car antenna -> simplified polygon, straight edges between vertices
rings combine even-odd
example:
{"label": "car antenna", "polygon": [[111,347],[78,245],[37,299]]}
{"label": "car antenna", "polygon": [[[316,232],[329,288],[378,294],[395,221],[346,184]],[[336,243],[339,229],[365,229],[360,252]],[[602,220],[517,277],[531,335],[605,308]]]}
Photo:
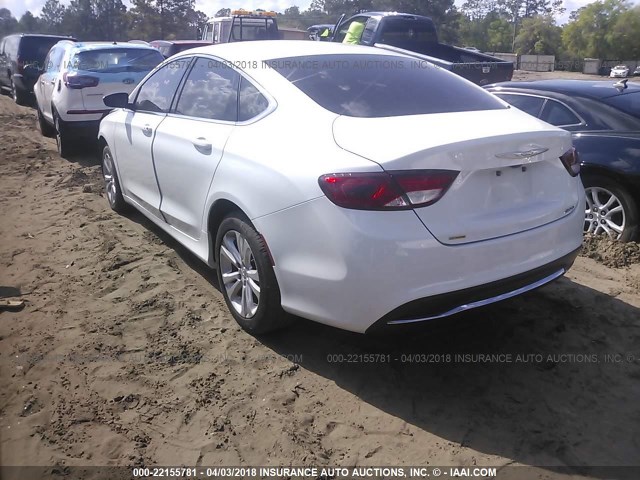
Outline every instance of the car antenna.
{"label": "car antenna", "polygon": [[614,87],[621,91],[627,88],[628,88],[627,85],[628,79],[626,78],[619,81],[614,84]]}

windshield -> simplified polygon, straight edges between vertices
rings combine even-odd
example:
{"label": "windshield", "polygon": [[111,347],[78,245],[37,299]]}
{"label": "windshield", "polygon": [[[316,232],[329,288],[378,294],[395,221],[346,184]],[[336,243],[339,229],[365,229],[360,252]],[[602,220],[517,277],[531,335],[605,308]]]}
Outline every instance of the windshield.
{"label": "windshield", "polygon": [[106,73],[151,71],[156,66],[164,60],[162,54],[157,50],[133,48],[113,48],[111,49],[105,49],[84,51],[76,54],[71,61],[70,69],[75,70],[80,70]]}
{"label": "windshield", "polygon": [[323,55],[283,58],[266,61],[266,65],[277,71],[322,107],[337,114],[358,117],[380,117],[502,109],[507,108],[495,97],[463,79],[427,62],[421,60],[398,56],[359,54],[343,55]]}
{"label": "windshield", "polygon": [[272,18],[258,19],[250,19],[239,17],[241,18],[234,18],[231,34],[231,41],[240,41],[263,40],[269,39],[271,40],[279,38],[276,24]]}
{"label": "windshield", "polygon": [[616,108],[636,118],[640,119],[640,91],[635,91],[601,99],[603,102]]}

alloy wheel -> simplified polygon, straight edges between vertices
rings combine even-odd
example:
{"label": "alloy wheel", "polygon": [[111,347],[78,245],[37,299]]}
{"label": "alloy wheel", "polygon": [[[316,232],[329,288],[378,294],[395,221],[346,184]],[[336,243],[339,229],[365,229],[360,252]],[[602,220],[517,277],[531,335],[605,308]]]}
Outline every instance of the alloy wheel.
{"label": "alloy wheel", "polygon": [[106,195],[110,205],[113,207],[116,202],[117,193],[117,189],[114,172],[115,168],[114,167],[113,159],[109,150],[105,148],[105,152],[103,154],[103,176],[105,184]]}
{"label": "alloy wheel", "polygon": [[251,318],[255,315],[259,305],[260,297],[260,279],[255,258],[248,241],[239,231],[229,230],[223,237],[220,247],[219,258],[222,280],[230,303],[238,314],[244,318]]}
{"label": "alloy wheel", "polygon": [[618,239],[622,236],[626,223],[626,215],[622,204],[619,198],[610,191],[602,187],[589,187],[585,189],[586,195],[586,203],[584,232],[598,235],[605,234],[614,239]]}

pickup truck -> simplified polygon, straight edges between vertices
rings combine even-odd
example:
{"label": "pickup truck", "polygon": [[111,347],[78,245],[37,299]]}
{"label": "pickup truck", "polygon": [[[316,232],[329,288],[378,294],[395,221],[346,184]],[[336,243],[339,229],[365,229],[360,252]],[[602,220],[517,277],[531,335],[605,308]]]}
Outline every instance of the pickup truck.
{"label": "pickup truck", "polygon": [[355,15],[346,20],[342,16],[336,25],[332,41],[337,42],[373,46],[411,55],[453,72],[479,85],[484,85],[511,80],[513,73],[513,63],[481,53],[440,43],[437,36],[435,25],[431,18],[423,16],[396,12],[363,12]]}

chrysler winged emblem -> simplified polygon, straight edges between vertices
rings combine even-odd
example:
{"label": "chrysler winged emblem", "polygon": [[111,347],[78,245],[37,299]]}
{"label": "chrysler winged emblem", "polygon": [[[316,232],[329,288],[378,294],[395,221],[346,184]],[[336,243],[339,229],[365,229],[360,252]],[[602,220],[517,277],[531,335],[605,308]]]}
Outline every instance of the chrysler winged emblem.
{"label": "chrysler winged emblem", "polygon": [[136,81],[132,78],[126,78],[122,80],[123,83],[129,85],[134,83]]}
{"label": "chrysler winged emblem", "polygon": [[530,149],[526,150],[499,153],[495,155],[497,158],[506,159],[527,159],[541,154],[549,150],[548,148],[540,147],[535,147]]}

